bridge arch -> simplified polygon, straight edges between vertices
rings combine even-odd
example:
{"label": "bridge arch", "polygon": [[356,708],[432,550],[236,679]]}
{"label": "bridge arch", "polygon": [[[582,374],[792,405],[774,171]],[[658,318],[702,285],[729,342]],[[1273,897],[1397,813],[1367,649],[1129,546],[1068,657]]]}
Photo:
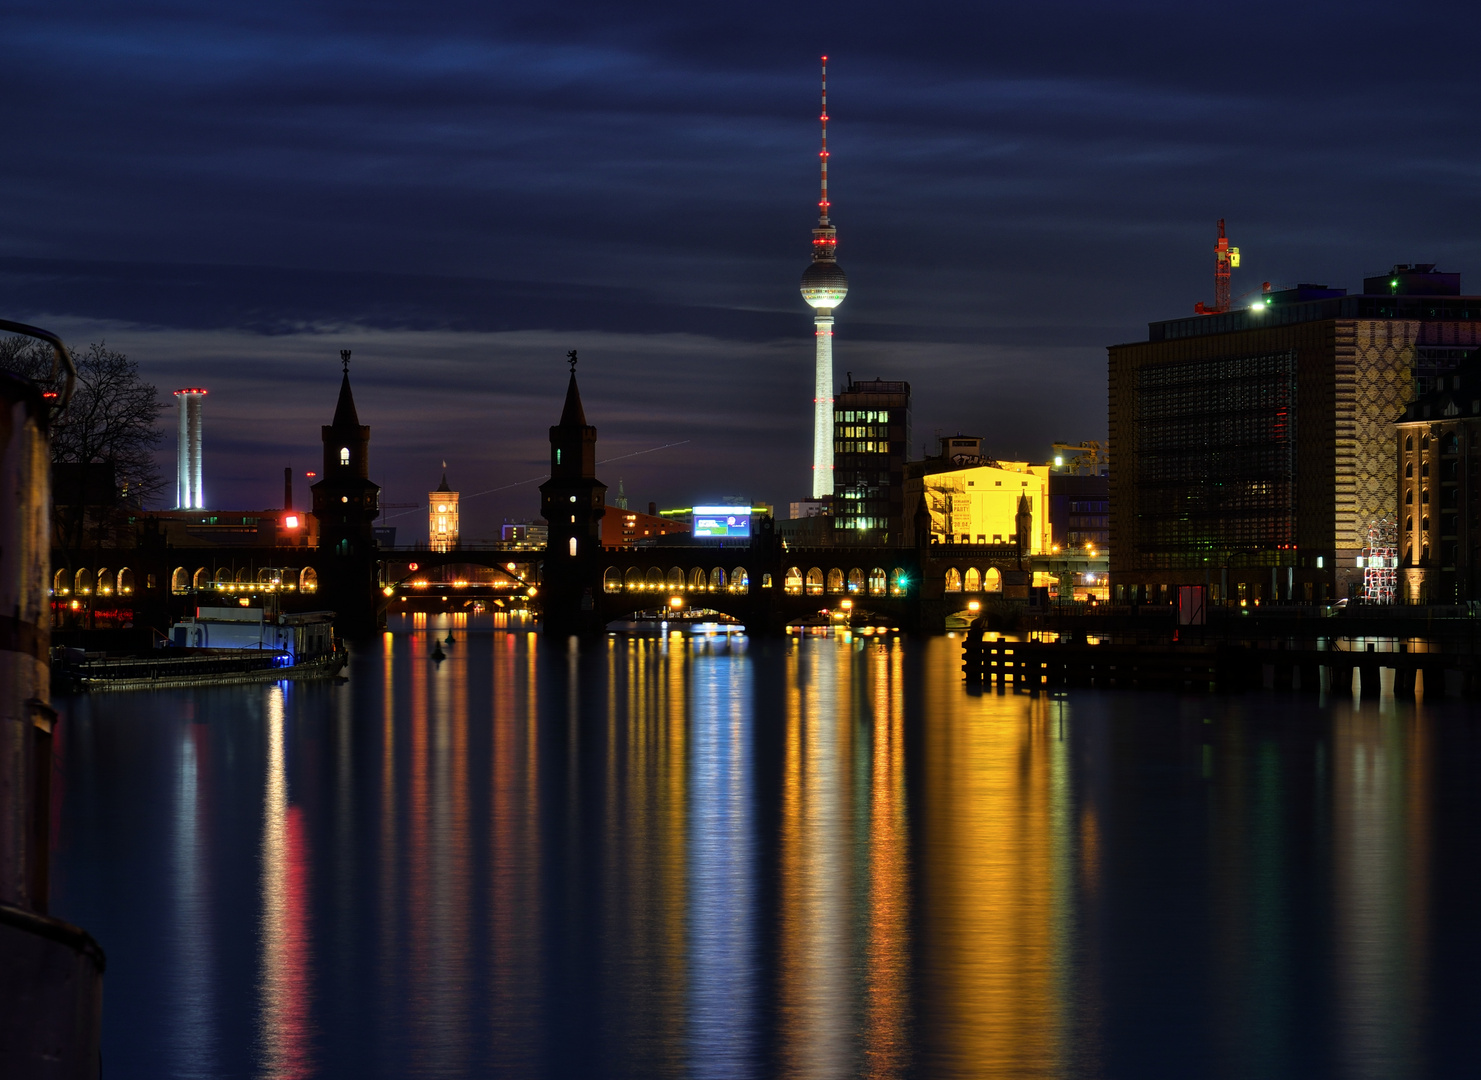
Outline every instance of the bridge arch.
{"label": "bridge arch", "polygon": [[1002,575],[998,568],[994,567],[989,567],[985,572],[983,578],[983,591],[988,592],[1002,592]]}
{"label": "bridge arch", "polygon": [[123,567],[117,572],[117,595],[122,596],[132,596],[135,590],[135,576],[133,570],[128,567]]}
{"label": "bridge arch", "polygon": [[846,583],[846,591],[849,593],[861,593],[865,591],[866,585],[866,579],[863,570],[859,568],[851,568],[848,572]]}
{"label": "bridge arch", "polygon": [[969,567],[965,572],[963,576],[963,592],[976,593],[981,591],[981,572],[975,567]]}
{"label": "bridge arch", "polygon": [[603,591],[607,593],[620,593],[623,588],[623,578],[622,573],[617,567],[608,567],[603,576]]}
{"label": "bridge arch", "polygon": [[304,593],[316,593],[318,588],[318,576],[316,570],[312,567],[306,567],[299,573],[299,592]]}
{"label": "bridge arch", "polygon": [[880,567],[876,567],[870,570],[868,585],[869,594],[873,596],[884,596],[887,592],[887,578],[886,571]]}
{"label": "bridge arch", "polygon": [[702,591],[706,586],[708,579],[703,568],[698,566],[691,568],[689,575],[689,587],[691,591]]}
{"label": "bridge arch", "polygon": [[190,574],[184,566],[176,566],[171,575],[171,592],[175,595],[181,595],[187,593],[190,588]]}
{"label": "bridge arch", "polygon": [[824,591],[824,578],[823,571],[817,567],[812,567],[807,572],[805,584],[805,591],[807,595],[822,595]]}
{"label": "bridge arch", "polygon": [[955,567],[950,567],[945,571],[944,586],[945,592],[952,593],[960,593],[963,589],[963,579],[960,570]]}
{"label": "bridge arch", "polygon": [[94,589],[98,596],[110,596],[114,593],[112,573],[107,567],[102,567],[96,573]]}
{"label": "bridge arch", "polygon": [[716,567],[711,570],[709,577],[709,586],[712,591],[719,591],[725,589],[726,579],[726,574],[722,567]]}
{"label": "bridge arch", "polygon": [[669,569],[665,582],[667,589],[683,591],[686,580],[684,572],[681,568],[674,566]]}
{"label": "bridge arch", "polygon": [[74,577],[74,592],[78,595],[90,595],[93,589],[94,579],[92,571],[86,568],[79,568]]}
{"label": "bridge arch", "polygon": [[749,579],[745,567],[737,567],[732,570],[730,577],[729,590],[733,593],[745,594],[749,592]]}
{"label": "bridge arch", "polygon": [[647,572],[645,582],[646,585],[650,590],[657,591],[662,589],[664,585],[664,578],[663,571],[657,567],[650,567]]}
{"label": "bridge arch", "polygon": [[909,574],[904,568],[896,567],[891,571],[890,582],[890,596],[903,596],[907,594],[909,583]]}
{"label": "bridge arch", "polygon": [[641,571],[635,567],[629,567],[623,577],[623,586],[626,591],[638,591],[641,589],[643,582]]}
{"label": "bridge arch", "polygon": [[802,573],[798,567],[793,566],[786,570],[784,578],[784,592],[788,595],[801,595],[804,590],[804,581]]}
{"label": "bridge arch", "polygon": [[53,578],[53,594],[60,596],[65,596],[70,594],[71,590],[71,574],[64,568],[56,571]]}
{"label": "bridge arch", "polygon": [[833,568],[829,570],[827,577],[827,591],[834,594],[843,592],[845,587],[845,581],[843,571],[837,568]]}

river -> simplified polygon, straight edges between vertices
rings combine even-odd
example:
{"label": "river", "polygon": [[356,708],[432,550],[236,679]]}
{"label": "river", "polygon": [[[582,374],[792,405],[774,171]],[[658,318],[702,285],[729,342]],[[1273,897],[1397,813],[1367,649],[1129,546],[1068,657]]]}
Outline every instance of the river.
{"label": "river", "polygon": [[1470,706],[1259,693],[1230,697],[1087,690],[1026,695],[964,687],[959,640],[832,636],[767,640],[722,634],[616,636],[570,645],[460,621],[441,664],[429,659],[433,632],[406,624],[355,650],[345,681],[63,698],[54,801],[53,912],[90,930],[105,948],[104,1077],[1383,1077],[1460,1075],[1481,1060],[1478,900],[1481,738]]}

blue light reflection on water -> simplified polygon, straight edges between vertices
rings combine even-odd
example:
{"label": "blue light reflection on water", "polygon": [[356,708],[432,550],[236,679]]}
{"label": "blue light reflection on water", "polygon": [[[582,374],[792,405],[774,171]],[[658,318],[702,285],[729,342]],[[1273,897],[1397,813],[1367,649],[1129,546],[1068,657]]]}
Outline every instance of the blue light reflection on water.
{"label": "blue light reflection on water", "polygon": [[610,637],[575,648],[526,634],[460,629],[440,666],[426,634],[392,634],[356,652],[347,681],[64,699],[53,909],[91,929],[107,947],[106,1076],[1356,1076],[1451,1075],[1477,1054],[1477,785],[1481,746],[1467,705],[1330,702],[1267,694],[1225,698],[1077,691],[1062,695],[969,694],[959,681],[957,642]]}

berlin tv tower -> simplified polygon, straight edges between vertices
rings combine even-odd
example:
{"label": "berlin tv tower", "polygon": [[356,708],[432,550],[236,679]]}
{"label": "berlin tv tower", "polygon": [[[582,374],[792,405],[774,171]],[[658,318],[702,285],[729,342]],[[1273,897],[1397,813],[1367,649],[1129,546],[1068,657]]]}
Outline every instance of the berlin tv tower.
{"label": "berlin tv tower", "polygon": [[812,498],[817,499],[832,496],[834,463],[832,342],[833,310],[846,298],[847,278],[836,260],[836,232],[829,217],[826,81],[826,56],[822,56],[822,93],[820,170],[821,188],[819,223],[813,231],[812,262],[801,278],[802,297],[815,311],[816,362],[814,412],[814,448],[812,482]]}

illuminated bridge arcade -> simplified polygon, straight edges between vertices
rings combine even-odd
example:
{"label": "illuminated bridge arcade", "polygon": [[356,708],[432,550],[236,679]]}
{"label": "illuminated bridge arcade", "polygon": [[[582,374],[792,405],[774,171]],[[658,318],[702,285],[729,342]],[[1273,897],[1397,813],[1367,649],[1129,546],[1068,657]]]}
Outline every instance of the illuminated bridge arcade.
{"label": "illuminated bridge arcade", "polygon": [[[911,547],[867,547],[787,548],[764,517],[747,541],[696,542],[686,546],[611,548],[600,543],[606,488],[595,476],[596,428],[586,423],[575,375],[574,357],[561,421],[550,429],[550,477],[541,487],[541,514],[550,528],[538,589],[546,633],[598,633],[610,622],[644,612],[690,608],[715,610],[739,620],[753,633],[782,633],[788,625],[813,621],[824,614],[847,609],[852,620],[886,624],[908,632],[940,632],[948,614],[970,606],[963,592],[948,593],[953,552]],[[1000,545],[973,552],[973,577],[979,582],[1017,567],[1017,549]]]}

